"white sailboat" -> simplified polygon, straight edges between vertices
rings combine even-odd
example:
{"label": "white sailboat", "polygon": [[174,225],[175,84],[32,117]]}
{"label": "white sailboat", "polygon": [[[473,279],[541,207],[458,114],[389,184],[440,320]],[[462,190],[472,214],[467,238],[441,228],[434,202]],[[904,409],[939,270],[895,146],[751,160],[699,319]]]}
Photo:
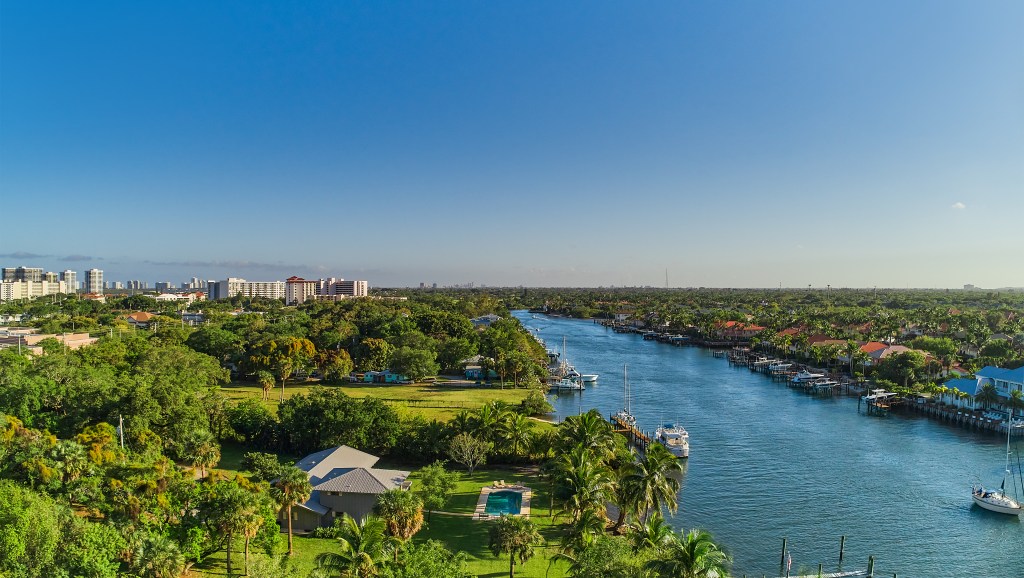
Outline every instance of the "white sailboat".
{"label": "white sailboat", "polygon": [[1020,515],[1024,510],[1024,505],[1017,499],[1008,495],[1005,491],[1005,484],[1008,474],[1012,485],[1015,489],[1015,482],[1010,467],[1010,435],[1013,424],[1012,419],[1006,423],[1007,434],[1006,457],[1003,479],[998,490],[986,490],[982,485],[972,487],[972,498],[975,504],[983,508],[994,512],[1011,515]]}
{"label": "white sailboat", "polygon": [[623,382],[624,386],[624,408],[616,413],[615,416],[620,422],[626,425],[632,426],[636,426],[636,418],[631,414],[630,393],[630,387],[628,377],[627,365],[624,364]]}

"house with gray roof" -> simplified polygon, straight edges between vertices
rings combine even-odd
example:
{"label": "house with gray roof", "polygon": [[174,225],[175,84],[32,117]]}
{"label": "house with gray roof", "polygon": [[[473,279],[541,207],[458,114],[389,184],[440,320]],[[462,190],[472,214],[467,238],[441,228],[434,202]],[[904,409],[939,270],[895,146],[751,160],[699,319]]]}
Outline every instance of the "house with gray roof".
{"label": "house with gray roof", "polygon": [[[330,527],[335,519],[346,513],[359,521],[370,514],[379,494],[391,489],[409,490],[410,484],[407,480],[410,472],[404,471],[374,468],[379,458],[370,454],[344,445],[310,454],[295,464],[308,474],[313,490],[307,501],[292,508],[292,526],[296,531],[310,531],[319,527]],[[285,513],[284,509],[279,514],[279,522],[286,524]]]}

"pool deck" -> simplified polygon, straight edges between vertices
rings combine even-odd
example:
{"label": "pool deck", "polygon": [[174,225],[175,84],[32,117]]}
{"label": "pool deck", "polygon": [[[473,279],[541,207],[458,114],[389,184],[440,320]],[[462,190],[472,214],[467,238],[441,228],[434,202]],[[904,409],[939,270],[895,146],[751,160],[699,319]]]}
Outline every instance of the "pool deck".
{"label": "pool deck", "polygon": [[532,495],[532,490],[528,487],[516,485],[489,485],[482,488],[475,510],[473,517],[476,520],[486,520],[500,517],[500,516],[489,514],[485,512],[488,497],[492,492],[507,491],[518,492],[522,496],[521,501],[520,512],[517,516],[529,517],[530,513],[530,502]]}

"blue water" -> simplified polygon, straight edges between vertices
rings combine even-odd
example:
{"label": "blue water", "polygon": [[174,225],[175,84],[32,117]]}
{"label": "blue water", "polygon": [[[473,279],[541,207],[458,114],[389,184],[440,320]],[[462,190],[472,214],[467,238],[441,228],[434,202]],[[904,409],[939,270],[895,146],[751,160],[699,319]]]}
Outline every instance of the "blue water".
{"label": "blue water", "polygon": [[653,431],[660,422],[677,421],[689,430],[691,448],[682,483],[679,512],[670,520],[676,528],[707,528],[733,557],[735,575],[778,575],[782,537],[788,537],[793,573],[815,573],[821,562],[827,571],[837,569],[840,535],[847,535],[843,570],[865,569],[869,554],[875,556],[877,576],[1024,576],[1024,526],[1018,518],[991,513],[972,505],[969,489],[973,482],[999,483],[1005,458],[1005,438],[972,432],[914,416],[869,417],[859,412],[856,398],[814,398],[719,358],[700,348],[678,348],[629,334],[617,334],[593,322],[515,313],[551,347],[560,347],[565,336],[568,358],[581,373],[600,373],[598,384],[581,393],[551,395],[558,419],[595,407],[606,415],[623,407],[622,364],[628,362],[633,412],[642,428]]}
{"label": "blue water", "polygon": [[499,491],[488,494],[485,508],[485,513],[493,515],[510,514],[517,515],[521,512],[522,493],[511,491]]}

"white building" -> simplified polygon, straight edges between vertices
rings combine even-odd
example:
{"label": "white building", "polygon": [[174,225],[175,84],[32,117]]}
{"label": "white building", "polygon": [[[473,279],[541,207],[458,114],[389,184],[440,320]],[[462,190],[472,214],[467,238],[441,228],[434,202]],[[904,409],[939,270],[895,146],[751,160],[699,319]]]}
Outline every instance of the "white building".
{"label": "white building", "polygon": [[298,305],[303,303],[308,299],[314,299],[319,293],[321,281],[306,280],[297,276],[292,276],[286,280],[286,292],[285,303],[289,305]]}
{"label": "white building", "polygon": [[251,282],[238,278],[229,278],[223,281],[211,282],[208,286],[208,296],[209,300],[224,299],[240,295],[247,298],[260,297],[271,299],[286,299],[286,281]]}
{"label": "white building", "polygon": [[65,282],[59,281],[55,282],[41,281],[36,282],[24,281],[2,281],[0,284],[0,301],[14,300],[19,299],[32,299],[54,294],[74,292],[74,290],[68,288]]}
{"label": "white building", "polygon": [[60,273],[60,280],[65,282],[68,292],[77,292],[79,285],[77,279],[77,272],[72,270],[66,270]]}
{"label": "white building", "polygon": [[99,269],[90,269],[85,272],[85,289],[87,293],[102,294],[104,290],[103,275],[103,271]]}
{"label": "white building", "polygon": [[336,278],[320,279],[315,281],[293,276],[286,281],[286,304],[297,305],[311,299],[328,300],[339,300],[349,298],[368,296],[368,282],[364,280],[347,280]]}

